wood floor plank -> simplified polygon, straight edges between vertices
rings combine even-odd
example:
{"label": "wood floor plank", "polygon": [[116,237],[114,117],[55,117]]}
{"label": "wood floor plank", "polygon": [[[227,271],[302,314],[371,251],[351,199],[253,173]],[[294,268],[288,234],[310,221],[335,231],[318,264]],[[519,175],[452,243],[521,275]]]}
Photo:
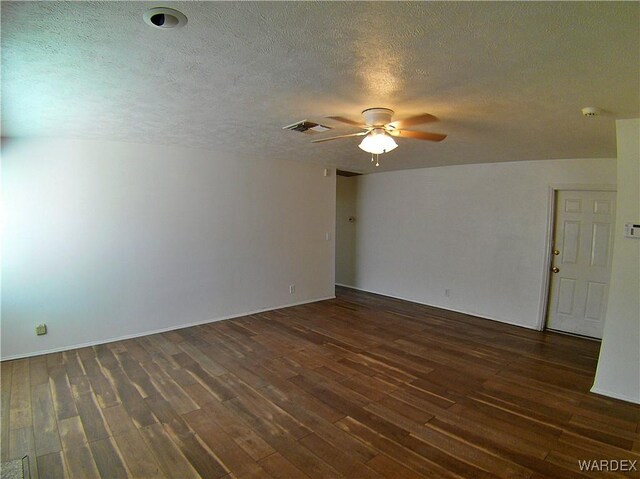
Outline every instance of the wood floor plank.
{"label": "wood floor plank", "polygon": [[336,422],[337,425],[364,443],[369,444],[377,449],[394,458],[413,471],[426,477],[447,478],[459,478],[465,476],[460,476],[453,471],[449,471],[444,467],[435,462],[429,457],[423,457],[419,453],[396,442],[372,430],[363,424],[349,417]]}
{"label": "wood floor plank", "polygon": [[78,415],[58,421],[58,428],[62,446],[65,450],[78,448],[88,442],[84,430],[82,423]]}
{"label": "wood floor plank", "polygon": [[[457,436],[445,433],[443,431],[433,428],[428,423],[411,434],[413,436],[447,454],[452,455],[457,459],[464,461],[486,471],[491,471],[499,477],[505,478],[515,478],[526,479],[531,475],[532,471],[496,454],[487,451],[483,448],[466,440],[464,436]],[[475,477],[481,477],[475,473],[474,473]]]}
{"label": "wood floor plank", "polygon": [[169,400],[178,414],[184,414],[188,412],[193,411],[199,408],[198,404],[179,386],[173,380],[159,365],[153,362],[149,362],[144,366],[148,373],[156,388],[163,396]]}
{"label": "wood floor plank", "polygon": [[519,454],[539,460],[544,460],[554,440],[537,442],[533,443],[529,437],[523,437],[513,434],[513,428],[506,425],[502,427],[469,421],[462,422],[449,416],[445,417],[438,416],[429,421],[430,426],[460,437],[464,437],[481,447],[488,450],[495,450],[504,457],[509,457],[510,454]]}
{"label": "wood floor plank", "polygon": [[128,433],[136,429],[135,424],[122,405],[118,405],[103,409],[102,412],[113,436]]}
{"label": "wood floor plank", "polygon": [[87,357],[81,361],[89,379],[89,381],[94,392],[99,405],[102,409],[116,405],[120,403],[119,399],[116,394],[110,383],[105,376],[102,368],[95,357]]}
{"label": "wood floor plank", "polygon": [[296,386],[288,380],[277,380],[262,388],[261,392],[271,400],[283,409],[288,410],[287,407],[300,411],[312,411],[314,415],[320,416],[327,421],[332,423],[344,417],[345,414],[330,407],[326,404],[318,399],[313,395],[302,389]]}
{"label": "wood floor plank", "polygon": [[86,374],[81,362],[76,351],[74,350],[63,352],[63,363],[69,377],[71,378],[81,376],[85,376]]}
{"label": "wood floor plank", "polygon": [[46,354],[44,355],[48,369],[59,366],[63,366],[63,356],[61,352],[56,352],[58,353],[52,353]]}
{"label": "wood floor plank", "polygon": [[228,474],[228,470],[215,454],[206,445],[202,440],[189,430],[180,426],[183,423],[173,420],[166,428],[172,439],[200,476],[207,478],[218,478]]}
{"label": "wood floor plank", "polygon": [[186,342],[178,343],[178,347],[192,358],[205,371],[213,376],[219,376],[227,373],[228,371],[205,354],[197,347],[192,344]]}
{"label": "wood floor plank", "polygon": [[240,476],[253,473],[256,469],[257,464],[246,451],[245,451],[237,444],[233,440],[204,410],[195,410],[183,416],[189,425],[202,440],[216,455],[223,466],[229,471],[236,475]]}
{"label": "wood floor plank", "polygon": [[61,452],[55,452],[45,455],[37,456],[37,461],[38,475],[39,479],[64,479],[70,477],[66,474],[65,469],[64,460]]}
{"label": "wood floor plank", "polygon": [[30,363],[30,383],[31,387],[33,387],[44,383],[48,383],[49,378],[47,365],[44,356],[38,356],[34,357],[31,357],[29,361]]}
{"label": "wood floor plank", "polygon": [[36,432],[35,437],[35,442],[36,452],[38,456],[61,451],[62,447],[60,441],[54,408],[48,381],[31,388],[33,416],[33,427]]}
{"label": "wood floor plank", "polygon": [[68,377],[69,382],[71,386],[71,391],[74,398],[80,395],[94,394],[88,376],[75,376],[73,377]]}
{"label": "wood floor plank", "polygon": [[75,396],[75,400],[79,415],[86,435],[89,442],[107,438],[110,435],[103,416],[92,393],[87,394],[80,394]]}
{"label": "wood floor plank", "polygon": [[131,477],[116,447],[112,438],[108,437],[107,438],[91,441],[89,444],[97,468],[102,478],[118,478]]}
{"label": "wood floor plank", "polygon": [[312,433],[299,440],[300,443],[312,452],[348,478],[356,477],[361,478],[380,479],[382,476],[354,458],[348,451],[343,451],[335,447],[318,436]]}
{"label": "wood floor plank", "polygon": [[112,349],[113,343],[106,344],[98,345],[94,346],[94,350],[96,354],[98,361],[105,372],[113,370],[119,369],[120,366]]}
{"label": "wood floor plank", "polygon": [[10,430],[19,429],[32,426],[32,421],[31,399],[30,390],[30,363],[28,359],[14,360],[11,388],[10,403]]}
{"label": "wood floor plank", "polygon": [[378,453],[371,448],[364,445],[333,424],[337,420],[341,419],[343,415],[333,421],[328,421],[317,414],[318,409],[313,407],[307,407],[305,400],[298,395],[293,396],[290,400],[286,401],[280,397],[272,395],[267,392],[265,395],[306,426],[324,440],[342,450],[348,450],[353,455],[359,458],[362,462],[366,462]]}
{"label": "wood floor plank", "polygon": [[209,391],[199,383],[196,383],[185,386],[182,386],[182,388],[192,401],[200,408],[204,407],[207,404],[214,401],[218,401],[218,399]]}
{"label": "wood floor plank", "polygon": [[32,477],[36,479],[38,478],[38,471],[37,458],[35,450],[35,441],[32,427],[27,427],[25,428],[10,430],[8,459],[11,460],[16,459],[20,459],[27,456],[25,460],[31,470]]}
{"label": "wood floor plank", "polygon": [[168,340],[164,335],[160,334],[155,334],[146,337],[146,340],[151,344],[152,348],[157,348],[166,354],[170,356],[176,354],[180,352],[180,350],[176,344]]}
{"label": "wood floor plank", "polygon": [[0,446],[0,461],[6,461],[9,459],[9,453],[10,409],[11,386],[13,366],[14,361],[6,361],[1,363],[0,364],[0,435],[1,439]]}
{"label": "wood floor plank", "polygon": [[393,411],[417,423],[425,423],[435,416],[431,413],[420,409],[391,396],[386,396],[377,403],[392,411]]}
{"label": "wood floor plank", "polygon": [[162,424],[157,423],[140,429],[143,438],[153,453],[158,463],[167,477],[172,478],[197,479],[201,477],[178,448],[171,440],[168,434],[166,433]]}
{"label": "wood floor plank", "polygon": [[379,454],[366,463],[370,468],[376,471],[383,476],[389,479],[403,478],[404,479],[418,479],[424,477],[383,454]]}
{"label": "wood floor plank", "polygon": [[66,371],[63,367],[58,365],[49,368],[49,381],[51,388],[54,405],[56,411],[57,419],[60,420],[78,415],[76,406],[72,394],[72,390]]}
{"label": "wood floor plank", "polygon": [[[137,427],[144,427],[158,422],[144,402],[143,397],[123,371],[119,369],[118,365],[111,362],[111,356],[105,355],[109,360],[109,368],[105,368],[106,375],[116,390],[122,404],[129,415],[133,420]],[[117,362],[113,356],[113,360]]]}
{"label": "wood floor plank", "polygon": [[133,430],[119,435],[114,436],[115,441],[121,454],[125,461],[131,474],[131,478],[142,479],[159,479],[166,478],[152,453],[142,438],[138,430]]}
{"label": "wood floor plank", "polygon": [[216,478],[224,476],[229,472],[220,461],[216,455],[195,435],[182,418],[175,411],[171,406],[172,405],[158,394],[145,399],[150,408],[165,427],[165,431],[167,432],[174,443],[202,477],[207,477]]}
{"label": "wood floor plank", "polygon": [[215,417],[215,420],[232,439],[255,460],[258,460],[274,453],[275,449],[273,448],[252,429],[249,424],[231,410],[217,400],[206,404],[203,408],[207,413]]}
{"label": "wood floor plank", "polygon": [[221,376],[214,376],[209,373],[197,363],[192,360],[191,356],[184,354],[176,355],[176,357],[181,356],[178,360],[182,362],[183,368],[191,374],[207,389],[220,401],[224,401],[231,398],[235,397],[235,393],[227,386]]}
{"label": "wood floor plank", "polygon": [[100,479],[100,475],[92,455],[90,448],[87,444],[84,444],[79,446],[67,449],[64,449],[64,455],[69,474],[68,473],[70,479]]}
{"label": "wood floor plank", "polygon": [[89,377],[89,381],[94,392],[99,405],[102,409],[120,404],[120,401],[117,396],[111,385],[103,375]]}
{"label": "wood floor plank", "polygon": [[225,402],[235,412],[243,418],[260,436],[265,441],[296,467],[304,469],[305,473],[311,477],[316,478],[321,478],[344,477],[338,471],[303,447],[279,425],[273,423],[265,416],[256,411],[251,407],[244,403],[239,398],[235,398]]}
{"label": "wood floor plank", "polygon": [[280,453],[274,453],[263,458],[259,462],[264,469],[266,471],[275,479],[308,479],[309,477],[284,458]]}
{"label": "wood floor plank", "polygon": [[18,459],[27,454],[32,458],[36,458],[35,449],[35,442],[33,430],[30,426],[18,429],[13,429],[10,431],[9,444],[9,459]]}

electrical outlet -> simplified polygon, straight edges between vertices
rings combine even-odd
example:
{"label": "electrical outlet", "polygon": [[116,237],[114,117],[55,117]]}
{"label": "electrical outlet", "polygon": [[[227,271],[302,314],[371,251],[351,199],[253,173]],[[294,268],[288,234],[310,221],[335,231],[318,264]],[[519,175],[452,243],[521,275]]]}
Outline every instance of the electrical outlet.
{"label": "electrical outlet", "polygon": [[39,335],[43,335],[47,334],[47,328],[46,324],[43,323],[36,326],[36,334]]}
{"label": "electrical outlet", "polygon": [[290,294],[294,294],[295,292],[295,284],[293,284],[289,286],[289,290]]}
{"label": "electrical outlet", "polygon": [[446,297],[450,297],[450,289],[445,289],[444,294]]}

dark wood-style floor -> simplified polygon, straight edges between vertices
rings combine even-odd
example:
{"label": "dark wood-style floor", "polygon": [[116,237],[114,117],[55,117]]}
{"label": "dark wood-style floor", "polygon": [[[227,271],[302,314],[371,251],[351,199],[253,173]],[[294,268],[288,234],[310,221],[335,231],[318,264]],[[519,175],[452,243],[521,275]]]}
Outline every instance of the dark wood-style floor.
{"label": "dark wood-style floor", "polygon": [[339,288],[336,299],[89,348],[2,363],[2,461],[30,454],[33,477],[104,478],[325,478],[393,478],[432,477],[487,478],[594,477],[594,473],[579,474],[578,459],[640,459],[640,407],[590,394],[599,346],[596,342],[550,333],[537,332],[369,294]]}

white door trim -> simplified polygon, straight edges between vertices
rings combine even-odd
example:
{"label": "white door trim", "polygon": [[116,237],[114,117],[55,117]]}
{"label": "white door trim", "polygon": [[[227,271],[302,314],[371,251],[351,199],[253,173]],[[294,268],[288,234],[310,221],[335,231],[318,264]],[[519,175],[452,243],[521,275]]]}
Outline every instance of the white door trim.
{"label": "white door trim", "polygon": [[542,287],[540,297],[540,305],[539,309],[540,313],[537,324],[537,328],[540,332],[545,329],[546,319],[548,308],[549,286],[550,281],[551,257],[552,245],[554,229],[556,201],[556,192],[562,190],[591,191],[602,191],[617,192],[617,186],[609,184],[592,185],[576,184],[551,184],[548,189],[547,220],[545,239],[545,245],[543,263]]}

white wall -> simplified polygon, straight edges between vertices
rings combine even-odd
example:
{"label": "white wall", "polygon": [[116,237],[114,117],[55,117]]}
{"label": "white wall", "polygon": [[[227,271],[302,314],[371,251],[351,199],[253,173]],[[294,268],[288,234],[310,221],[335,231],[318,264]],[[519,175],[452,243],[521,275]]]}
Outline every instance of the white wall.
{"label": "white wall", "polygon": [[[336,283],[342,285],[350,285],[354,284],[355,273],[356,245],[356,183],[349,177],[337,177],[336,192]],[[355,218],[355,222],[349,222],[349,217]]]}
{"label": "white wall", "polygon": [[[536,329],[542,311],[543,280],[547,262],[546,240],[550,185],[564,184],[585,185],[616,185],[616,165],[613,159],[549,160],[453,166],[373,174],[346,179],[355,183],[357,202],[355,274],[351,286],[370,291]],[[445,296],[445,289],[450,289],[450,297]]]}
{"label": "white wall", "polygon": [[[200,150],[108,142],[47,140],[15,141],[3,144],[4,234],[2,255],[2,358],[21,356],[201,322],[333,296],[334,272],[334,242],[325,240],[325,233],[334,231],[335,175],[323,177],[323,168],[299,162],[288,162],[269,159],[244,159]],[[33,327],[42,321],[48,324],[49,334],[37,338]],[[289,285],[295,283],[295,294],[289,294]]]}
{"label": "white wall", "polygon": [[640,223],[640,120],[617,120],[618,161],[617,166],[618,185],[616,223],[610,290],[602,343],[595,382],[592,391],[614,397],[640,403],[640,240],[624,238],[624,223]]}

